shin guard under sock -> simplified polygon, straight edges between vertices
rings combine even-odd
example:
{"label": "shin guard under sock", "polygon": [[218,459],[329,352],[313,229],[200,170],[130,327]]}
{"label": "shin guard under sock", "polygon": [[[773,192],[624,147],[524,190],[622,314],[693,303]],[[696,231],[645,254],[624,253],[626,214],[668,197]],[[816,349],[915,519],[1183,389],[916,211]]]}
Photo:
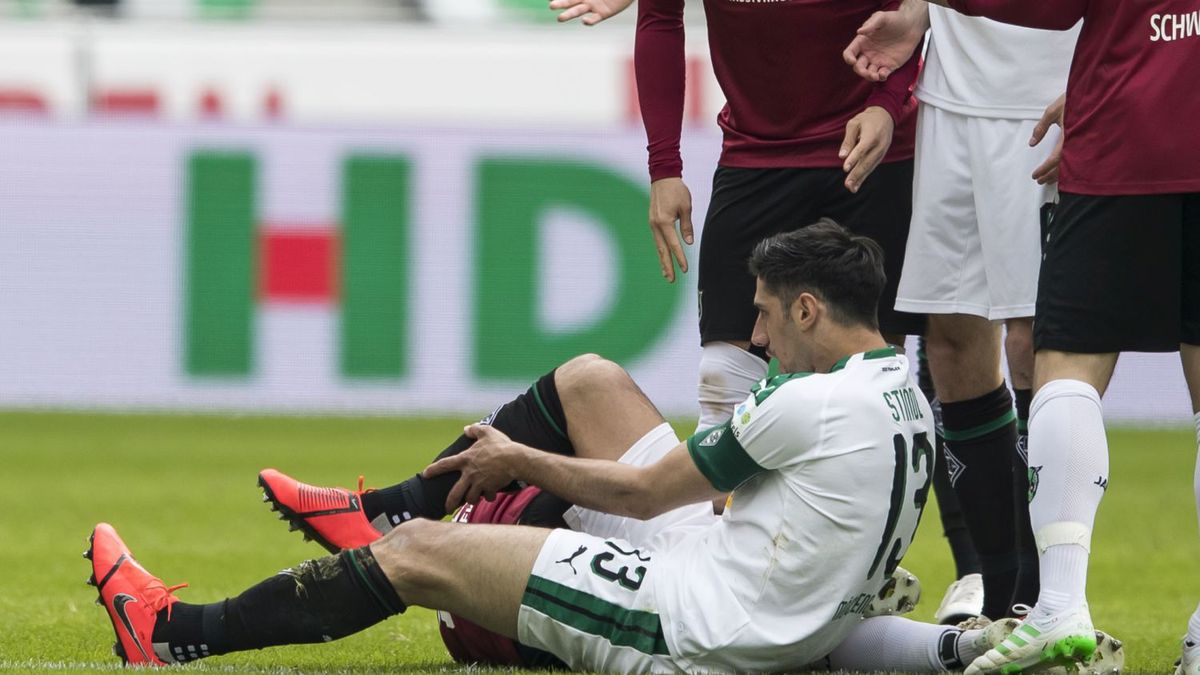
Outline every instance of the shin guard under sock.
{"label": "shin guard under sock", "polygon": [[160,611],[153,633],[154,651],[166,662],[184,662],[207,656],[279,645],[327,642],[355,633],[403,611],[406,607],[381,569],[368,547],[343,551],[339,554],[305,562],[269,578],[233,598],[206,605],[192,605],[180,602]]}
{"label": "shin guard under sock", "polygon": [[[555,371],[551,371],[536,382],[529,390],[493,411],[481,424],[489,424],[509,436],[514,441],[556,454],[573,455],[574,450],[567,434],[567,421],[555,383]],[[460,476],[460,472],[452,472],[429,479],[422,478],[420,474],[394,486],[364,493],[362,499],[364,513],[376,528],[385,533],[399,523],[417,517],[439,520],[446,515],[445,501]],[[474,440],[462,434],[435,458],[440,459],[461,453],[473,445]]]}
{"label": "shin guard under sock", "polygon": [[952,484],[959,498],[974,547],[979,556],[984,586],[984,615],[996,619],[1009,615],[1018,564],[1015,549],[1015,530],[1012,488],[1012,454],[1016,441],[1015,416],[1007,387],[1003,384],[994,391],[972,400],[941,404],[946,442],[945,455]]}

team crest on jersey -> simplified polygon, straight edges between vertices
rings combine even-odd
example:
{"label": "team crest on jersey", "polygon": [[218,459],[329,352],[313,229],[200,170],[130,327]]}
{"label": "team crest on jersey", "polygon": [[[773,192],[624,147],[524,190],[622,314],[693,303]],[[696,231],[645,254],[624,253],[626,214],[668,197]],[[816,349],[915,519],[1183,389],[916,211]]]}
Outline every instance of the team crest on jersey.
{"label": "team crest on jersey", "polygon": [[1032,502],[1036,495],[1038,489],[1040,472],[1043,468],[1043,466],[1030,466],[1028,469],[1029,488],[1028,493],[1028,501]]}
{"label": "team crest on jersey", "polygon": [[965,471],[966,465],[954,455],[950,450],[948,443],[943,449],[944,457],[946,461],[946,468],[952,486],[956,486],[958,480]]}
{"label": "team crest on jersey", "polygon": [[724,431],[723,427],[712,430],[700,443],[701,446],[706,447],[715,446],[719,441],[723,435]]}

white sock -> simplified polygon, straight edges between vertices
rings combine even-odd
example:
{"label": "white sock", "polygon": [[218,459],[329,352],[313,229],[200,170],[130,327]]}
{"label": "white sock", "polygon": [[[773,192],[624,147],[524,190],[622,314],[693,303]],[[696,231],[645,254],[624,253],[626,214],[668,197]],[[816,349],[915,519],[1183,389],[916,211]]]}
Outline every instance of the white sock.
{"label": "white sock", "polygon": [[1033,619],[1055,615],[1078,607],[1084,602],[1091,533],[1097,509],[1107,487],[1109,472],[1108,452],[1100,396],[1091,385],[1077,380],[1055,380],[1044,385],[1033,398],[1029,426],[1029,465],[1036,488],[1030,507],[1031,523],[1041,551],[1040,562],[1041,591]]}
{"label": "white sock", "polygon": [[[1200,605],[1190,618],[1188,624],[1188,629],[1184,645],[1185,651],[1191,651],[1200,650]],[[1194,491],[1198,514],[1200,514],[1200,413],[1196,413],[1193,419],[1196,432],[1198,450],[1197,463],[1194,475]]]}
{"label": "white sock", "polygon": [[699,370],[698,399],[700,410],[697,432],[723,424],[731,418],[735,406],[747,398],[753,385],[766,376],[768,364],[756,355],[727,342],[711,342],[703,345]]}
{"label": "white sock", "polygon": [[954,627],[923,623],[896,616],[865,618],[829,656],[830,670],[862,671],[943,672],[949,670],[960,670],[983,653],[974,643],[981,631],[962,631]]}

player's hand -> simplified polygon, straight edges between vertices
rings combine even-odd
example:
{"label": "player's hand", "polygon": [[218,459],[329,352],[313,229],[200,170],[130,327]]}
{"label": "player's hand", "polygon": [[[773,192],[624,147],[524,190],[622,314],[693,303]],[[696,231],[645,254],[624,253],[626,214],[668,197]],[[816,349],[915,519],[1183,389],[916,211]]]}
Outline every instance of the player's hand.
{"label": "player's hand", "polygon": [[472,446],[459,454],[444,458],[430,465],[421,474],[426,479],[458,470],[462,475],[448,495],[445,509],[450,512],[464,503],[476,504],[481,497],[489,501],[495,498],[496,493],[516,480],[514,456],[520,453],[524,446],[514,442],[502,432],[489,425],[473,424],[464,428],[464,434],[476,440]]}
{"label": "player's hand", "polygon": [[560,22],[569,21],[578,17],[582,17],[581,22],[587,26],[592,26],[619,13],[629,7],[633,0],[551,0],[548,7],[552,10],[561,11],[556,19]]}
{"label": "player's hand", "polygon": [[[1047,107],[1042,117],[1036,125],[1029,143],[1031,147],[1038,145],[1043,139],[1053,125],[1057,125],[1061,128],[1063,124],[1063,118],[1065,107],[1065,93]],[[1046,160],[1034,170],[1032,177],[1038,184],[1044,185],[1058,182],[1063,145],[1063,135],[1060,136],[1056,146]]]}
{"label": "player's hand", "polygon": [[[692,203],[690,191],[680,177],[658,179],[651,184],[649,222],[660,264],[661,271],[665,279],[672,284],[676,280],[675,267],[676,262],[682,274],[688,272],[688,265],[679,236],[690,246],[694,241],[691,217]],[[677,232],[676,223],[679,227]]]}
{"label": "player's hand", "polygon": [[881,107],[871,106],[849,121],[839,155],[844,161],[843,169],[847,174],[844,186],[853,193],[857,193],[865,181],[880,163],[891,145],[894,128],[894,122],[890,114]]}
{"label": "player's hand", "polygon": [[856,36],[843,52],[843,60],[853,68],[856,74],[872,82],[881,82],[906,63],[920,44],[928,24],[928,14],[924,3],[906,3],[897,11],[876,11],[858,30]]}

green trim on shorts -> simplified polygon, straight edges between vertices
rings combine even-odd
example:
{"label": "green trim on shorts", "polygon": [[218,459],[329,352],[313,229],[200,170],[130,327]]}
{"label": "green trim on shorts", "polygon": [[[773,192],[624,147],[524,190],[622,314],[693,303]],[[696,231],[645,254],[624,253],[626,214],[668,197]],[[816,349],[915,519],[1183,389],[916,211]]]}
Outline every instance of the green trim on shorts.
{"label": "green trim on shorts", "polygon": [[558,622],[580,631],[604,638],[612,645],[630,647],[648,655],[669,655],[660,618],[656,613],[639,610],[631,610],[581,591],[531,574],[521,604],[541,613]]}
{"label": "green trim on shorts", "polygon": [[565,439],[569,439],[568,435],[558,426],[542,400],[536,383],[530,388],[533,394],[536,402],[545,419],[556,432]]}
{"label": "green trim on shorts", "polygon": [[943,429],[943,436],[946,441],[955,441],[968,440],[980,437],[992,432],[1013,422],[1017,419],[1015,410],[1010,409],[1004,414],[990,422],[965,430],[952,430],[947,428]]}

